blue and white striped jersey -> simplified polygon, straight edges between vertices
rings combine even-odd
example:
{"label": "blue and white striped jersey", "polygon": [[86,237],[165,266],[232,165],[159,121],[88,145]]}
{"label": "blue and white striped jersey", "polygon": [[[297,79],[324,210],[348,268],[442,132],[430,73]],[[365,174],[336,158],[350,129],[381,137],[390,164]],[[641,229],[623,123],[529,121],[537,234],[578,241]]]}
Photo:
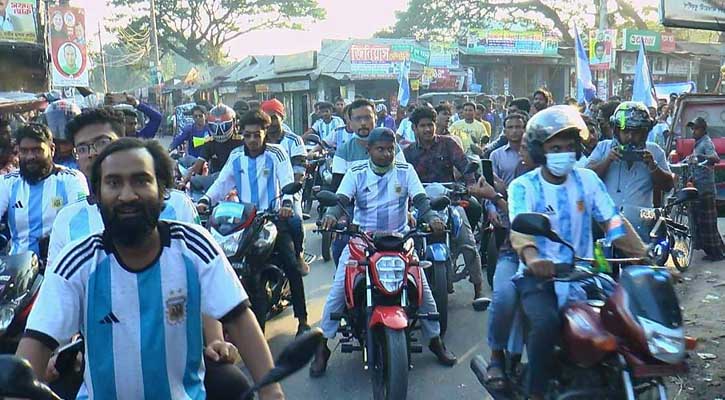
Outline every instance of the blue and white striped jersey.
{"label": "blue and white striped jersey", "polygon": [[402,137],[402,140],[412,143],[416,142],[415,132],[414,134],[412,123],[409,118],[404,118],[401,122],[396,133]]}
{"label": "blue and white striped jersey", "polygon": [[[357,140],[349,140],[340,147],[338,147],[333,158],[332,167],[332,172],[335,174],[344,174],[354,166],[367,163],[369,156],[366,144],[362,144]],[[404,154],[399,145],[396,144],[396,150],[395,161],[399,163],[405,163],[406,161]]]}
{"label": "blue and white striped jersey", "polygon": [[332,116],[330,122],[326,123],[323,119],[319,119],[313,124],[312,128],[318,135],[322,140],[329,141],[337,128],[345,126],[345,121],[341,118],[336,116]]}
{"label": "blue and white striped jersey", "polygon": [[[573,245],[578,256],[592,258],[593,252],[592,221],[607,222],[607,239],[613,240],[624,235],[625,231],[622,219],[619,215],[603,183],[593,170],[581,168],[575,168],[563,184],[555,185],[548,182],[543,178],[540,167],[513,180],[509,187],[509,212],[511,222],[519,213],[534,212],[548,215],[553,229],[565,240]],[[536,243],[540,256],[555,263],[571,263],[571,251],[564,246],[541,237],[535,237]]]}
{"label": "blue and white striped jersey", "polygon": [[[236,188],[239,201],[253,204],[260,210],[265,210],[271,206],[278,208],[280,204],[270,204],[281,192],[281,188],[294,181],[294,177],[290,160],[283,148],[274,144],[266,144],[263,152],[255,157],[249,157],[245,146],[234,150],[230,155],[228,160],[220,172],[217,179],[204,196],[213,205],[222,200],[231,190]],[[292,197],[285,195],[284,199],[293,201]]]}
{"label": "blue and white striped jersey", "polygon": [[[104,225],[97,203],[91,202],[89,197],[82,200],[68,205],[61,209],[53,223],[48,250],[48,264],[51,264],[66,245],[90,234],[103,231]],[[172,189],[166,195],[164,208],[160,215],[160,219],[196,224],[200,222],[196,208],[190,198],[183,192]]]}
{"label": "blue and white striped jersey", "polygon": [[354,210],[353,223],[359,225],[362,230],[368,232],[398,232],[403,233],[408,230],[407,220],[409,201],[419,194],[425,194],[425,191],[413,167],[406,163],[395,162],[394,167],[384,175],[380,176],[374,173],[367,163],[354,166],[344,176],[336,194],[343,194],[355,203]]}
{"label": "blue and white striped jersey", "polygon": [[85,177],[78,171],[57,165],[49,176],[38,183],[30,184],[21,176],[19,171],[8,173],[0,178],[0,215],[8,213],[8,224],[11,236],[11,245],[10,254],[15,254],[32,251],[39,255],[39,249],[40,240],[49,236],[54,219],[61,208],[68,204],[84,198],[88,195],[88,187]]}
{"label": "blue and white striped jersey", "polygon": [[202,313],[220,320],[247,301],[247,295],[221,249],[208,232],[198,225],[161,221],[158,226],[162,247],[158,258],[142,270],[132,271],[119,259],[110,238],[99,233],[88,236],[66,247],[48,269],[37,300],[29,317],[25,334],[42,342],[51,348],[67,341],[80,330],[86,340],[84,383],[90,399],[205,399],[204,380]]}
{"label": "blue and white striped jersey", "polygon": [[329,145],[334,147],[337,149],[341,149],[344,144],[353,138],[354,132],[347,131],[347,127],[343,126],[336,129],[333,133],[332,137],[325,141]]}

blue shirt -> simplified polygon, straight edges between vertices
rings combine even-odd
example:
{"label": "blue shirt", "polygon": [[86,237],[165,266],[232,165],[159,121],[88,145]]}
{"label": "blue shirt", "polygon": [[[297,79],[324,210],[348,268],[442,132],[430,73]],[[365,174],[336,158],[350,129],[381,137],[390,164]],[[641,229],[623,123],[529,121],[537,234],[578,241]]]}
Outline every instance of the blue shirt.
{"label": "blue shirt", "polygon": [[208,124],[207,126],[206,123],[202,129],[197,128],[195,123],[184,128],[181,134],[175,137],[169,147],[171,149],[175,149],[181,145],[185,140],[187,143],[187,153],[193,157],[197,157],[201,156],[200,150],[194,146],[194,138],[205,138],[209,136]]}

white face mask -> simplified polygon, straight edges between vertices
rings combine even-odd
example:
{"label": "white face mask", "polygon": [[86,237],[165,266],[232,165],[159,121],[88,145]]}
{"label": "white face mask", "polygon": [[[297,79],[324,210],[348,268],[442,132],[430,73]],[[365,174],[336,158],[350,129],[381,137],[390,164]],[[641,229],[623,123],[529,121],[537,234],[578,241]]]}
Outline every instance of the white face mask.
{"label": "white face mask", "polygon": [[564,153],[550,153],[546,154],[546,167],[554,176],[561,177],[566,177],[573,169],[576,162],[576,152],[566,152]]}

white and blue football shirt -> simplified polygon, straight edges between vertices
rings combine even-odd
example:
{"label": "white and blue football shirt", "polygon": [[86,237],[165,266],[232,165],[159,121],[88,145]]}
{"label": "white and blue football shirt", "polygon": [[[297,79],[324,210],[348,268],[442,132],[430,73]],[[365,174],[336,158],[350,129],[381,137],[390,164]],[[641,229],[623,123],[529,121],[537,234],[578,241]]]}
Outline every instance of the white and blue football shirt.
{"label": "white and blue football shirt", "polygon": [[323,119],[319,119],[313,124],[312,128],[318,135],[321,139],[329,142],[337,128],[345,126],[345,121],[341,118],[336,116],[332,116],[331,120],[326,123]]}
{"label": "white and blue football shirt", "polygon": [[339,150],[348,141],[353,138],[354,132],[348,131],[346,126],[337,128],[334,132],[332,136],[329,141],[324,141],[329,145],[334,147]]}
{"label": "white and blue football shirt", "polygon": [[[52,263],[56,257],[67,244],[93,233],[103,232],[104,224],[97,203],[89,197],[68,205],[61,209],[53,223],[48,250],[48,265]],[[160,219],[196,224],[200,223],[196,208],[190,198],[183,192],[173,189],[168,191],[165,197],[164,208],[160,215]]]}
{"label": "white and blue football shirt", "polygon": [[80,331],[85,339],[85,360],[84,383],[90,399],[205,399],[203,351],[202,314],[218,319],[233,315],[247,305],[247,295],[221,249],[207,231],[197,225],[162,221],[157,225],[161,236],[162,250],[157,259],[142,270],[131,270],[119,259],[110,238],[100,233],[84,237],[63,249],[56,261],[47,269],[46,276],[28,321],[25,335],[37,339],[53,349]]}
{"label": "white and blue football shirt", "polygon": [[60,166],[55,166],[53,172],[47,177],[39,182],[31,184],[24,179],[18,170],[0,177],[0,216],[7,212],[11,241],[10,254],[15,254],[32,251],[40,256],[40,241],[50,235],[54,219],[61,208],[68,204],[84,198],[89,194],[86,179],[79,171]]}

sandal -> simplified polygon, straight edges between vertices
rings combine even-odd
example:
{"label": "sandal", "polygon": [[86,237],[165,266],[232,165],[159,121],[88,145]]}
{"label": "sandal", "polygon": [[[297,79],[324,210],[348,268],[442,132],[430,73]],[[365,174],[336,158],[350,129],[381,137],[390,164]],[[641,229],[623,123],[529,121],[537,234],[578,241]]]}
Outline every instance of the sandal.
{"label": "sandal", "polygon": [[497,391],[504,390],[506,386],[507,381],[504,369],[503,363],[496,361],[489,364],[486,370],[486,377],[485,381],[487,388],[493,390]]}

